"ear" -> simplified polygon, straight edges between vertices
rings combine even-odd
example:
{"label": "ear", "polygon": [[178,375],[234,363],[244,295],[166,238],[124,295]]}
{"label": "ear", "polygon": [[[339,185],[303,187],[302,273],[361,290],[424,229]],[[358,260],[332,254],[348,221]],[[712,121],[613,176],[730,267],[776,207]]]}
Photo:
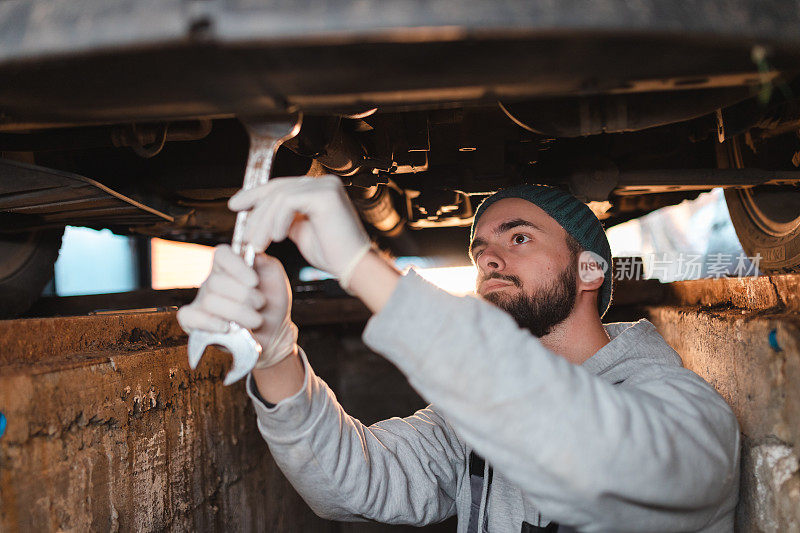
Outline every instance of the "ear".
{"label": "ear", "polygon": [[590,251],[584,251],[579,254],[578,261],[578,289],[590,291],[599,289],[602,285],[606,275],[611,275],[607,272],[608,268],[608,264],[602,257]]}

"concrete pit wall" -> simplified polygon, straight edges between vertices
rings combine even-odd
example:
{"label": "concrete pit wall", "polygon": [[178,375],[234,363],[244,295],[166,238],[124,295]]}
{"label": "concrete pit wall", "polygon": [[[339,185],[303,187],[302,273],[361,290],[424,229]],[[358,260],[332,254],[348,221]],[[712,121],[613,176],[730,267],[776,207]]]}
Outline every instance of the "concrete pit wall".
{"label": "concrete pit wall", "polygon": [[740,501],[737,511],[737,530],[775,533],[800,533],[800,275],[782,275],[752,279],[727,279],[678,282],[666,286],[663,305],[646,307],[645,313],[665,338],[681,355],[685,365],[711,383],[731,405],[740,423],[742,434],[742,471]]}
{"label": "concrete pit wall", "polygon": [[191,372],[186,365],[185,338],[170,313],[157,313],[142,315],[8,321],[0,324],[0,408],[7,418],[7,429],[0,441],[0,531],[334,531],[331,526],[313,515],[278,471],[254,427],[254,413],[240,385],[228,389],[220,384],[226,358],[221,353],[209,354],[198,372]]}
{"label": "concrete pit wall", "polygon": [[[7,428],[0,440],[0,531],[250,531],[358,533],[381,531],[408,531],[412,528],[326,521],[315,516],[278,470],[256,428],[255,415],[241,382],[228,388],[221,384],[230,356],[209,350],[197,371],[188,369],[185,335],[176,324],[174,313],[158,313],[0,321],[0,410],[7,419]],[[395,415],[407,415],[425,405],[391,364],[366,349],[359,336],[368,312],[357,301],[297,302],[294,319],[302,328],[301,340],[317,373],[331,385],[349,412],[368,424]],[[455,531],[454,520],[427,531]]]}

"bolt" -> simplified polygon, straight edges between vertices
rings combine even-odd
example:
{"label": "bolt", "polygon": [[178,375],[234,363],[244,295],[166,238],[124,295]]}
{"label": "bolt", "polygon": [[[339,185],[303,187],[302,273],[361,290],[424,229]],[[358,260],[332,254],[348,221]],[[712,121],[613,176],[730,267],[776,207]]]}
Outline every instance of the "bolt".
{"label": "bolt", "polygon": [[2,437],[5,431],[7,424],[7,420],[5,416],[1,411],[0,413],[0,437]]}

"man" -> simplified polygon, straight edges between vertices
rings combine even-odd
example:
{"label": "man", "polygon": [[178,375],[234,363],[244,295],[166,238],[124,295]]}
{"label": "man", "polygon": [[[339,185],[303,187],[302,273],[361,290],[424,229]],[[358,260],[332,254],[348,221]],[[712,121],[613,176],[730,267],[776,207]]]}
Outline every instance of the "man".
{"label": "man", "polygon": [[211,275],[200,289],[196,301],[179,312],[182,327],[224,330],[229,319],[254,330],[265,350],[246,384],[257,411],[258,426],[276,462],[317,515],[340,520],[371,520],[418,525],[438,522],[458,513],[460,532],[595,531],[732,531],[738,484],[739,429],[731,410],[706,382],[681,366],[680,359],[647,321],[603,325],[600,320],[611,299],[610,274],[596,267],[610,264],[610,248],[599,221],[583,203],[556,188],[526,185],[502,191],[486,200],[476,212],[470,251],[479,272],[476,297],[456,297],[437,289],[412,272],[403,276],[374,252],[338,177],[277,179],[258,189],[238,193],[228,203],[233,210],[251,209],[247,241],[263,251],[270,242],[291,238],[311,265],[336,275],[345,289],[364,301],[374,314],[363,333],[366,344],[399,367],[419,393],[433,404],[407,418],[394,418],[366,427],[345,413],[325,383],[316,376],[296,343],[297,331],[289,319],[290,289],[278,260],[260,255],[254,273],[225,246],[218,247]]}

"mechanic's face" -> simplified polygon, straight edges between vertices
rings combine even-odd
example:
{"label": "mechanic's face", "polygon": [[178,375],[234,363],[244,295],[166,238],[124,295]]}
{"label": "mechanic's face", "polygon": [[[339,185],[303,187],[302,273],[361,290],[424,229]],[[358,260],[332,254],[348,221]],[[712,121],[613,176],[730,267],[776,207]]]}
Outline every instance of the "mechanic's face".
{"label": "mechanic's face", "polygon": [[508,198],[493,203],[480,218],[470,250],[471,256],[478,269],[476,292],[485,299],[510,313],[521,327],[525,327],[538,337],[545,336],[556,325],[568,317],[574,307],[577,291],[577,256],[566,243],[567,234],[563,227],[540,208],[522,199]]}

